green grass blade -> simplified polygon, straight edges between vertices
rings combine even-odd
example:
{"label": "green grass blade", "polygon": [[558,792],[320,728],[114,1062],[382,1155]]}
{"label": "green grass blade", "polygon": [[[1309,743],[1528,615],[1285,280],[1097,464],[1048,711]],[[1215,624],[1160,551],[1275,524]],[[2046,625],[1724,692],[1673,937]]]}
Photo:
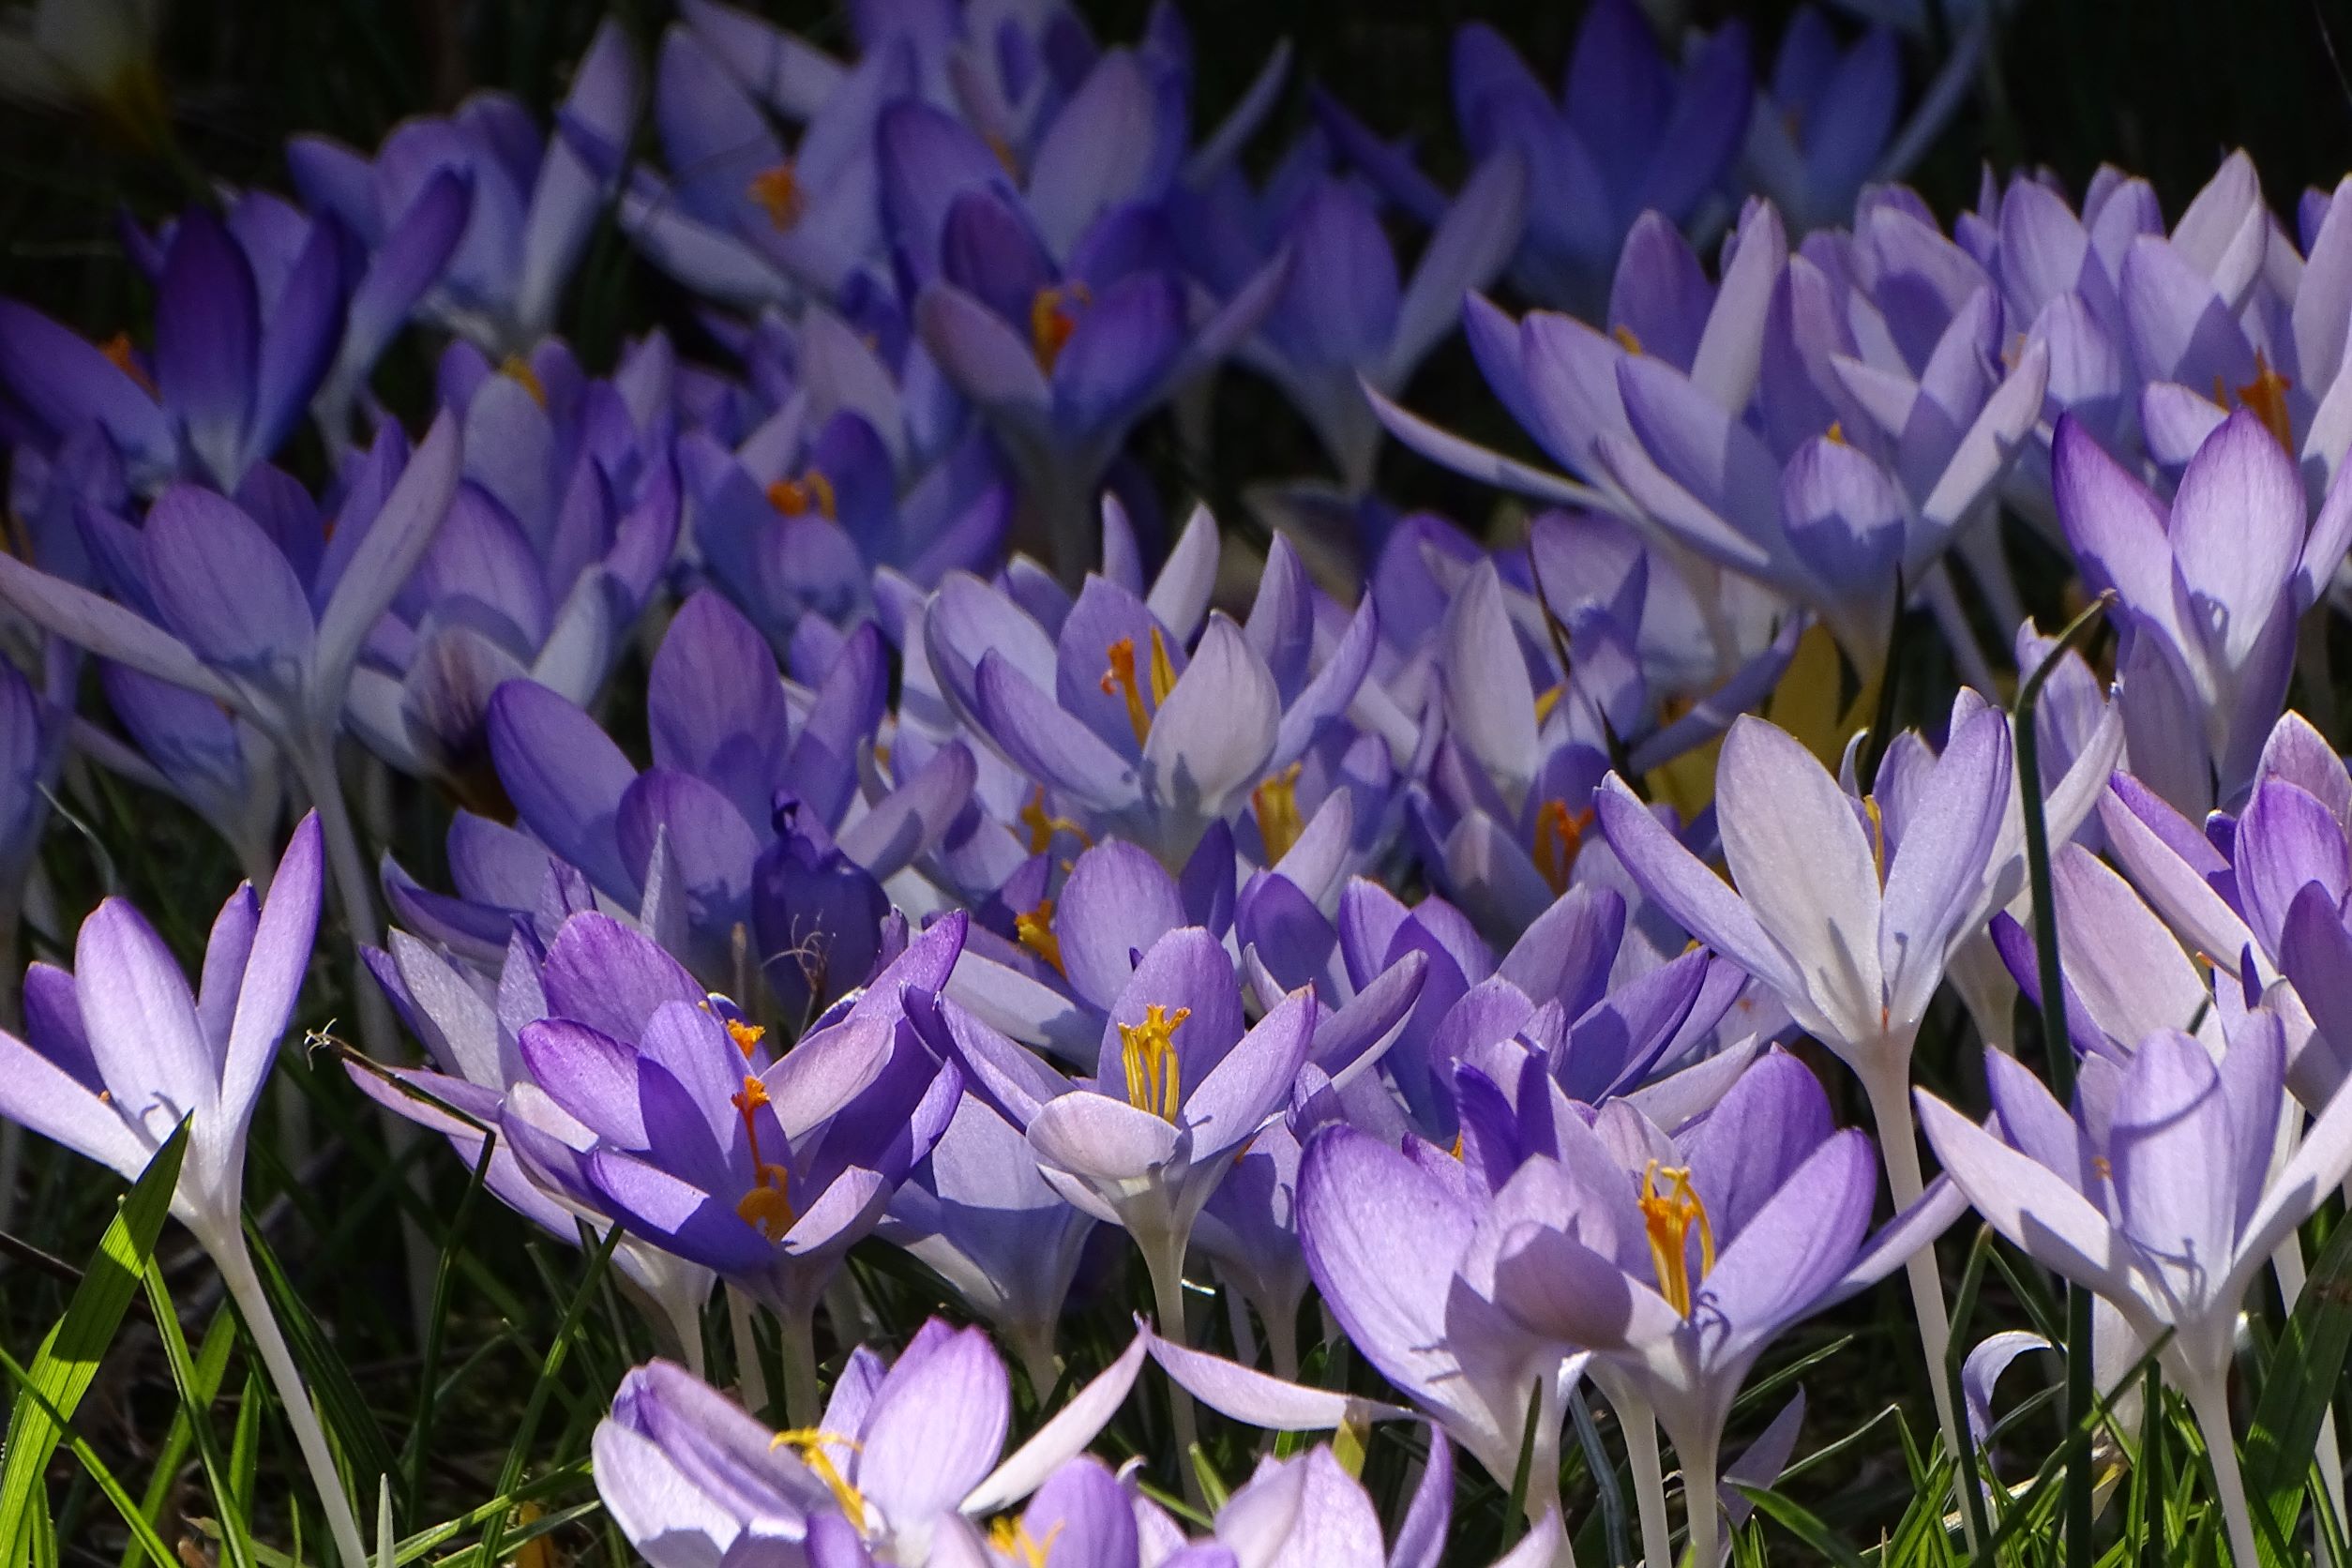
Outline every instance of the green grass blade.
{"label": "green grass blade", "polygon": [[[145,1291],[160,1334],[174,1384],[213,1496],[219,1510],[226,1568],[252,1568],[254,1560],[249,1522],[236,1496],[233,1473],[218,1444],[177,1313],[159,1267],[151,1260],[144,1275]],[[248,1399],[254,1392],[249,1382]]]}
{"label": "green grass blade", "polygon": [[148,1266],[173,1194],[186,1146],[187,1125],[184,1121],[151,1160],[112,1220],[64,1315],[38,1350],[11,1415],[6,1440],[6,1466],[0,1469],[0,1542],[8,1562],[23,1561],[23,1545],[42,1476],[69,1420],[89,1387]]}
{"label": "green grass blade", "polygon": [[248,1220],[246,1233],[259,1275],[299,1368],[319,1407],[322,1419],[336,1440],[348,1466],[362,1478],[401,1473],[396,1454],[330,1335],[323,1330],[308,1301],[294,1288],[256,1228]]}
{"label": "green grass blade", "polygon": [[2279,1335],[2244,1445],[2245,1485],[2263,1547],[2284,1562],[2297,1559],[2290,1545],[2301,1517],[2317,1438],[2352,1343],[2352,1226],[2340,1226],[2317,1262]]}
{"label": "green grass blade", "polygon": [[[61,1443],[77,1459],[116,1510],[130,1531],[134,1545],[143,1551],[155,1568],[185,1568],[163,1542],[144,1512],[129,1497],[104,1464],[79,1436],[67,1430]],[[20,1396],[38,1402],[61,1431],[65,1429],[65,1417],[34,1388],[29,1372],[0,1349],[0,1369],[20,1391]]]}
{"label": "green grass blade", "polygon": [[[151,1525],[159,1519],[192,1440],[185,1410],[175,1410],[170,1428],[150,1472],[150,1480],[139,1505],[140,1515]],[[199,1345],[194,1364],[198,1395],[207,1410],[218,1395],[236,1338],[232,1316],[224,1304],[213,1316]],[[143,1545],[135,1536],[126,1546],[117,1568],[137,1568]]]}
{"label": "green grass blade", "polygon": [[[548,1400],[553,1391],[572,1345],[596,1295],[597,1285],[623,1233],[621,1226],[610,1227],[600,1244],[588,1255],[588,1266],[542,1362],[540,1373],[531,1391],[498,1480],[501,1495],[515,1494]],[[496,1563],[506,1524],[505,1513],[500,1512],[485,1521],[480,1555],[481,1561]]]}
{"label": "green grass blade", "polygon": [[1772,1488],[1752,1486],[1733,1481],[1738,1491],[1748,1499],[1757,1514],[1772,1520],[1802,1542],[1809,1551],[1839,1568],[1866,1568],[1862,1557],[1832,1532],[1817,1516],[1799,1503]]}
{"label": "green grass blade", "polygon": [[496,1131],[486,1130],[482,1148],[444,1243],[438,1266],[423,1347],[417,1406],[414,1414],[402,1474],[406,1477],[408,1515],[414,1518],[421,1509],[425,1466],[439,1393],[440,1369],[457,1259],[463,1250],[462,1241],[498,1145]]}

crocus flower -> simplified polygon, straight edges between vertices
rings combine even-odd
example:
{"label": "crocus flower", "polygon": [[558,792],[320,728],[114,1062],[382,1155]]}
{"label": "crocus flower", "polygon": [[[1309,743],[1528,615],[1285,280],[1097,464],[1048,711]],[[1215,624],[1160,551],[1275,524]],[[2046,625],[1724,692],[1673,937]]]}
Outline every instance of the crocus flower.
{"label": "crocus flower", "polygon": [[[1124,1401],[1148,1349],[1142,1334],[1017,1450],[1003,1453],[1012,1415],[1006,1370],[982,1334],[931,1319],[891,1364],[863,1347],[853,1351],[819,1424],[776,1434],[682,1368],[659,1361],[635,1369],[624,1380],[594,1442],[599,1490],[616,1524],[656,1568],[694,1568],[808,1548],[819,1561],[916,1565],[944,1560],[988,1561],[966,1519],[984,1519],[1037,1494],[1024,1516],[999,1526],[1004,1537],[1071,1545],[1073,1561],[1119,1561],[1095,1555],[1083,1524],[1066,1540],[1053,1530],[1073,1484],[1110,1508],[1066,1510],[1074,1522],[1093,1514],[1095,1530],[1122,1526],[1132,1555],[1135,1525],[1123,1495],[1100,1465],[1078,1457]],[[953,1560],[932,1546],[935,1535],[968,1545],[976,1556]]]}
{"label": "crocus flower", "polygon": [[[612,974],[582,968],[593,944],[560,935],[546,948],[516,933],[494,981],[449,960],[408,932],[394,929],[384,948],[367,950],[369,967],[430,1059],[426,1068],[348,1062],[347,1073],[363,1092],[393,1112],[442,1135],[469,1168],[479,1163],[487,1135],[499,1128],[510,1090],[532,1087],[519,1047],[519,1031],[545,1017],[575,1017],[592,1007],[582,995],[611,988]],[[701,1311],[714,1284],[710,1271],[626,1231],[613,1243],[612,1262],[656,1307],[656,1326],[693,1367],[702,1365]],[[537,1175],[504,1139],[492,1151],[483,1184],[494,1197],[567,1245],[578,1244],[583,1219],[598,1233],[611,1222]],[[591,1147],[596,1136],[543,1093],[518,1095],[515,1114],[528,1114],[546,1134],[574,1147]],[[673,972],[653,966],[654,994],[675,996],[691,991]]]}
{"label": "crocus flower", "polygon": [[323,890],[322,834],[315,812],[297,826],[264,900],[246,883],[224,904],[211,929],[199,988],[193,993],[155,928],[127,901],[110,897],[83,923],[72,973],[38,963],[25,975],[26,1040],[0,1033],[0,1114],[133,1179],[184,1120],[188,1140],[171,1210],[212,1259],[246,1322],[296,1436],[345,1568],[364,1568],[367,1560],[348,1497],[243,1237],[243,1184],[247,1135],[310,958]]}
{"label": "crocus flower", "polygon": [[255,465],[273,456],[294,430],[337,357],[343,335],[347,293],[339,226],[330,221],[310,226],[298,252],[262,277],[238,236],[207,210],[196,207],[177,220],[160,260],[156,345],[151,366],[141,362],[124,339],[105,349],[91,345],[26,305],[0,302],[0,378],[56,443],[88,422],[101,427],[121,451],[134,488],[150,494],[175,477],[200,478],[232,494]]}
{"label": "crocus flower", "polygon": [[[1998,891],[1989,882],[2012,794],[2009,731],[1998,710],[1982,710],[1959,727],[1912,799],[1902,803],[1892,828],[1875,800],[1857,805],[1798,742],[1762,721],[1742,716],[1725,739],[1717,780],[1718,827],[1737,894],[1697,859],[1613,776],[1594,795],[1600,826],[1636,881],[1700,941],[1752,973],[1862,1079],[1884,1144],[1890,1186],[1899,1206],[1916,1203],[1923,1189],[1907,1099],[1912,1045],[1951,950],[2013,894],[2018,871]],[[1939,1369],[1949,1331],[1932,1252],[1911,1259],[1910,1286],[1929,1365]],[[1937,1401],[1948,1436],[1956,1435],[1947,1392]]]}
{"label": "crocus flower", "polygon": [[[1728,167],[1747,125],[1752,86],[1745,29],[1726,25],[1699,44],[1681,69],[1666,59],[1647,21],[1631,0],[1606,0],[1585,13],[1559,95],[1553,95],[1499,33],[1481,23],[1466,25],[1455,37],[1452,70],[1456,118],[1472,158],[1483,159],[1503,146],[1517,148],[1530,169],[1529,222],[1511,273],[1522,291],[1549,305],[1587,311],[1597,303],[1628,229],[1648,210],[1679,226],[1696,219]],[[1443,210],[1444,196],[1416,169],[1326,97],[1318,99],[1318,115],[1350,157],[1406,210],[1433,224]]]}
{"label": "crocus flower", "polygon": [[[1695,1561],[1714,1562],[1718,1526],[1712,1502],[1723,1425],[1744,1376],[1770,1341],[1794,1321],[1882,1277],[1930,1243],[1962,1210],[1949,1189],[1907,1208],[1876,1236],[1866,1239],[1877,1179],[1868,1138],[1856,1130],[1832,1131],[1828,1098],[1809,1069],[1777,1053],[1758,1061],[1711,1115],[1687,1133],[1669,1138],[1627,1107],[1605,1108],[1593,1128],[1564,1123],[1559,1157],[1529,1160],[1495,1199],[1530,1216],[1504,1233],[1493,1270],[1497,1302],[1532,1333],[1592,1352],[1591,1373],[1633,1424],[1651,1410],[1674,1445],[1690,1496],[1709,1499],[1687,1521]],[[1663,1546],[1663,1516],[1646,1530],[1653,1552]]]}
{"label": "crocus flower", "polygon": [[[311,207],[333,213],[371,254],[404,245],[419,195],[449,171],[471,186],[471,203],[457,247],[422,306],[426,317],[498,355],[527,354],[552,329],[563,292],[602,205],[602,181],[563,136],[545,143],[523,105],[506,94],[474,95],[450,117],[417,116],[396,128],[373,158],[326,137],[308,134],[291,140],[286,153],[294,185]],[[622,25],[608,19],[577,66],[558,115],[614,143],[625,143],[637,113],[640,70]]]}
{"label": "crocus flower", "polygon": [[2352,541],[2352,487],[2334,483],[2315,518],[2308,518],[2302,485],[2290,460],[2258,417],[2243,409],[2224,421],[2195,449],[2168,508],[2120,467],[2076,421],[2064,419],[2054,437],[2053,466],[2059,515],[2090,588],[2114,590],[2125,642],[2120,652],[2121,704],[2134,772],[2172,806],[2192,813],[2234,801],[2247,785],[2291,673],[2296,627],[2332,578]]}
{"label": "crocus flower", "polygon": [[1788,19],[1768,83],[1761,84],[1741,153],[1743,173],[1802,232],[1846,220],[1866,178],[1901,176],[1880,174],[1880,162],[1893,131],[1902,96],[1901,53],[1893,32],[1873,26],[1849,48],[1842,46],[1820,11],[1803,5]]}
{"label": "crocus flower", "polygon": [[1403,279],[1373,204],[1359,188],[1329,173],[1289,178],[1254,199],[1239,171],[1229,171],[1207,191],[1177,199],[1178,242],[1214,292],[1240,290],[1285,244],[1293,258],[1281,293],[1234,357],[1272,380],[1313,427],[1349,499],[1364,496],[1371,487],[1382,432],[1358,382],[1393,398],[1457,320],[1463,293],[1485,288],[1507,262],[1520,236],[1528,181],[1519,153],[1506,146],[1487,160],[1446,206],[1410,278]]}
{"label": "crocus flower", "polygon": [[2230,1430],[2226,1384],[2240,1306],[2249,1286],[2275,1250],[2352,1169],[2352,1097],[2335,1096],[2289,1159],[2274,1168],[2285,1066],[2284,1036],[2275,1016],[2253,1014],[2217,1063],[2205,1046],[2174,1030],[2139,1041],[2125,1065],[2086,1057],[2071,1115],[2029,1072],[1994,1052],[1986,1064],[1998,1131],[1986,1129],[1922,1090],[1917,1094],[1922,1124],[1951,1179],[2000,1234],[2039,1261],[2111,1304],[2146,1345],[2165,1338],[2161,1354],[2167,1376],[2189,1402],[2206,1441],[2236,1561],[2259,1560]]}
{"label": "crocus flower", "polygon": [[813,1420],[816,1399],[810,1320],[819,1297],[851,1245],[872,1229],[894,1190],[948,1123],[961,1087],[902,1026],[901,987],[938,988],[962,942],[963,917],[953,914],[914,942],[878,983],[771,1062],[757,1027],[720,1015],[680,968],[647,939],[604,915],[576,915],[558,940],[585,949],[574,961],[644,983],[576,998],[580,1017],[542,1018],[519,1032],[518,1048],[535,1087],[595,1137],[588,1148],[573,1149],[521,1112],[503,1120],[520,1157],[569,1196],[748,1291],[778,1315],[787,1335],[787,1404],[796,1421]]}
{"label": "crocus flower", "polygon": [[1038,1397],[1057,1382],[1057,1334],[1093,1216],[1070,1205],[1040,1176],[1022,1132],[985,1101],[967,1093],[927,1156],[892,1199],[878,1232],[946,1279],[973,1311],[990,1323],[1020,1361]]}

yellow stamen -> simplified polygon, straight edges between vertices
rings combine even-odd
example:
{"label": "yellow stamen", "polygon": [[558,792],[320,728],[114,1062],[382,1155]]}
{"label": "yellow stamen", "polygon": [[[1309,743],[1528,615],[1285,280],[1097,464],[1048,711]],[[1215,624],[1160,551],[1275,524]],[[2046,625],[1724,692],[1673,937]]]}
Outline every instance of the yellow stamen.
{"label": "yellow stamen", "polygon": [[1862,806],[1870,827],[1872,853],[1878,879],[1883,884],[1886,874],[1886,853],[1885,832],[1881,808],[1873,794],[1863,797]]}
{"label": "yellow stamen", "polygon": [[1172,1043],[1172,1033],[1188,1019],[1190,1009],[1179,1006],[1171,1016],[1161,1003],[1148,1004],[1145,1021],[1138,1025],[1120,1024],[1127,1098],[1132,1107],[1151,1112],[1172,1123],[1177,1121],[1181,1091],[1180,1062]]}
{"label": "yellow stamen", "polygon": [[754,1184],[736,1206],[739,1217],[760,1230],[771,1243],[782,1241],[796,1218],[789,1199],[789,1173],[784,1168],[761,1161],[755,1111],[772,1103],[761,1078],[746,1075],[741,1092],[730,1098],[742,1115],[754,1169]]}
{"label": "yellow stamen", "polygon": [[1640,355],[1643,352],[1642,343],[1630,326],[1621,324],[1611,328],[1610,336],[1630,354]]}
{"label": "yellow stamen", "polygon": [[1146,743],[1154,713],[1171,692],[1176,680],[1161,631],[1155,625],[1150,633],[1149,703],[1137,671],[1134,639],[1119,638],[1106,648],[1108,668],[1099,684],[1105,695],[1123,695],[1129,722],[1138,746]]}
{"label": "yellow stamen", "polygon": [[1547,687],[1536,695],[1533,711],[1539,727],[1545,722],[1566,693],[1567,686],[1564,681]]}
{"label": "yellow stamen", "polygon": [[2285,396],[2292,386],[2290,380],[2276,373],[2261,351],[2255,353],[2256,374],[2254,382],[2237,388],[2239,404],[2254,413],[2283,449],[2292,456],[2294,451],[2290,417]]}
{"label": "yellow stamen", "polygon": [[548,399],[545,385],[531,364],[522,355],[510,354],[500,365],[499,373],[520,384],[542,409],[547,408]]}
{"label": "yellow stamen", "polygon": [[992,1521],[989,1530],[989,1544],[995,1552],[1011,1560],[1017,1568],[1046,1568],[1052,1545],[1067,1521],[1057,1521],[1048,1531],[1043,1541],[1033,1539],[1020,1520],[1012,1515],[1003,1515]]}
{"label": "yellow stamen", "polygon": [[1069,818],[1048,813],[1045,806],[1045,790],[1040,786],[1035,789],[1030,801],[1019,812],[1019,820],[1030,831],[1030,850],[1033,854],[1043,854],[1049,847],[1056,833],[1066,833],[1076,837],[1083,846],[1092,847],[1093,841],[1090,834],[1079,824]]}
{"label": "yellow stamen", "polygon": [[807,210],[807,198],[799,184],[793,165],[789,160],[754,174],[746,188],[746,196],[764,210],[773,227],[780,232],[792,229]]}
{"label": "yellow stamen", "polygon": [[1848,445],[1842,425],[1842,421],[1833,419],[1825,432],[1826,438],[1832,444],[1842,445]]}
{"label": "yellow stamen", "polygon": [[831,1493],[845,1518],[862,1537],[868,1527],[866,1502],[855,1485],[849,1481],[827,1450],[836,1446],[856,1452],[862,1445],[845,1436],[817,1428],[798,1428],[779,1432],[771,1440],[771,1449],[788,1447]]}
{"label": "yellow stamen", "polygon": [[[764,1034],[764,1027],[728,1018],[723,1023],[727,1033],[744,1058],[749,1062]],[[761,1091],[761,1098],[763,1103],[765,1095],[763,1087]]]}
{"label": "yellow stamen", "polygon": [[1033,297],[1030,310],[1033,351],[1041,369],[1050,372],[1077,328],[1079,312],[1091,303],[1091,292],[1083,282],[1074,281],[1038,290]]}
{"label": "yellow stamen", "polygon": [[131,340],[127,333],[117,332],[99,347],[102,354],[151,396],[157,395],[157,389],[151,377],[136,357]]}
{"label": "yellow stamen", "polygon": [[[1714,1265],[1715,1256],[1711,1228],[1703,1204],[1691,1184],[1689,1168],[1664,1168],[1653,1159],[1645,1169],[1638,1206],[1643,1216],[1661,1295],[1686,1319],[1692,1312],[1694,1280],[1690,1273],[1687,1250],[1690,1229],[1697,1227],[1700,1252],[1698,1281],[1702,1281]],[[1656,1185],[1662,1177],[1669,1184],[1662,1195]]]}
{"label": "yellow stamen", "polygon": [[1536,867],[1555,894],[1564,894],[1585,835],[1595,821],[1591,807],[1572,813],[1564,800],[1555,798],[1546,802],[1538,809],[1533,837],[1533,856]]}
{"label": "yellow stamen", "polygon": [[1015,918],[1016,932],[1019,942],[1040,957],[1057,972],[1065,973],[1058,936],[1053,927],[1055,901],[1045,897],[1032,910],[1017,914]]}
{"label": "yellow stamen", "polygon": [[784,516],[798,517],[815,511],[829,520],[837,520],[836,492],[827,476],[820,470],[812,466],[796,478],[780,479],[767,486],[766,495],[772,506]]}
{"label": "yellow stamen", "polygon": [[1296,761],[1277,774],[1267,778],[1252,791],[1251,800],[1269,866],[1282,859],[1295,844],[1304,828],[1295,796],[1295,788],[1304,765]]}

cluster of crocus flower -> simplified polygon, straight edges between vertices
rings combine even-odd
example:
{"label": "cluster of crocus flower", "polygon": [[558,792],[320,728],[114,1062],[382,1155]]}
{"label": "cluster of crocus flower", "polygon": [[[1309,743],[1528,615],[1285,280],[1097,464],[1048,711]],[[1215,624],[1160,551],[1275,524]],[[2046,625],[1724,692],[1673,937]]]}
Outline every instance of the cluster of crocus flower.
{"label": "cluster of crocus flower", "polygon": [[[1270,60],[1232,114],[1196,134],[1191,38],[1164,6],[1134,45],[1102,45],[1059,4],[855,8],[838,54],[713,0],[684,0],[647,68],[609,22],[580,59],[551,125],[500,94],[401,125],[372,156],[317,137],[289,149],[295,203],[263,190],[130,228],[132,258],[155,280],[146,342],[90,342],[28,306],[0,301],[0,434],[10,449],[9,549],[0,553],[0,935],[67,948],[40,836],[54,804],[95,788],[83,762],[177,799],[225,840],[249,882],[219,912],[192,992],[152,926],[119,898],[0,1018],[0,1115],[128,1176],[185,1121],[190,1137],[173,1208],[217,1265],[278,1388],[345,1568],[366,1560],[353,1502],[249,1257],[241,1225],[247,1138],[332,891],[356,1089],[391,1129],[445,1139],[486,1191],[565,1244],[607,1248],[661,1358],[628,1373],[595,1439],[596,1485],[615,1525],[656,1565],[1386,1563],[1427,1568],[1447,1553],[1460,1450],[1499,1489],[1516,1489],[1509,1568],[1573,1557],[1569,1444],[1603,1458],[1586,1391],[1606,1401],[1633,1485],[1643,1558],[1716,1561],[1790,1458],[1802,1404],[1757,1433],[1737,1407],[1784,1333],[1901,1269],[1945,1451],[1971,1508],[1990,1386],[2024,1339],[1954,1349],[1937,1238],[1969,1210],[2026,1256],[2102,1302],[2102,1366],[2145,1358],[2188,1401],[2240,1568],[2255,1560],[2228,1391],[2239,1318],[2265,1269],[2301,1292],[2301,1227],[2352,1169],[2352,777],[2320,726],[2283,710],[2298,675],[2326,697],[2325,618],[2352,539],[2352,209],[2314,193],[2292,234],[2229,159],[2169,229],[2152,190],[2103,170],[2075,202],[2049,180],[1990,177],[1948,230],[1898,176],[1965,83],[1992,23],[1976,7],[1907,118],[1892,32],[1847,36],[1809,9],[1763,79],[1740,28],[1662,40],[1630,0],[1599,0],[1558,94],[1496,35],[1455,41],[1465,177],[1455,192],[1319,91],[1311,130],[1252,176],[1240,160],[1282,92],[1287,58]],[[1263,375],[1297,407],[1336,481],[1278,486],[1259,550],[1205,509],[1165,515],[1130,437],[1158,411],[1201,425],[1199,401],[1222,366]],[[703,305],[704,362],[663,332],[584,364],[558,332],[565,283],[600,214]],[[1414,368],[1456,326],[1551,468],[1485,450],[1408,408]],[[1542,505],[1507,544],[1376,493],[1382,436]],[[2085,656],[2025,614],[2002,520],[2014,514],[2104,608],[2113,639]],[[896,1248],[952,1317],[892,1325],[850,1262]],[[429,411],[379,400],[370,371],[399,333],[435,335]],[[1367,1429],[1388,1422],[1411,1458],[1410,1499],[1361,1479]],[[1214,1479],[1239,1427],[1280,1433],[1244,1485]],[[397,797],[446,831],[441,846],[400,840]],[[1835,1095],[1857,1080],[1869,1128],[1838,1125]],[[2021,999],[2060,1022],[2052,1039],[2012,1027]],[[22,1154],[0,1142],[0,1225]]]}

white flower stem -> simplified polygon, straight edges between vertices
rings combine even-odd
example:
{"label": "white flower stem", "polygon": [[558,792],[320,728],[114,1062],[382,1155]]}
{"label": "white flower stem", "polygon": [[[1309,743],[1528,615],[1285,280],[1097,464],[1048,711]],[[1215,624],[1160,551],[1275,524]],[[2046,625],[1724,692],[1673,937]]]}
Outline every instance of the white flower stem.
{"label": "white flower stem", "polygon": [[778,1315],[786,1419],[792,1429],[807,1430],[815,1428],[820,1424],[823,1407],[814,1342],[813,1303]]}
{"label": "white flower stem", "polygon": [[[1188,1347],[1182,1277],[1184,1243],[1169,1235],[1152,1239],[1139,1234],[1136,1237],[1144,1255],[1153,1292],[1157,1334],[1180,1347]],[[1205,1506],[1205,1497],[1194,1467],[1193,1453],[1198,1441],[1197,1419],[1190,1394],[1171,1378],[1168,1382],[1181,1482],[1187,1501],[1197,1508]]]}
{"label": "white flower stem", "polygon": [[[1954,1458],[1953,1488],[1969,1552],[1977,1550],[1975,1527],[1963,1491],[1975,1471],[1952,1405],[1946,1367],[1951,1330],[1933,1244],[1923,1246],[1907,1261],[1906,1270],[1926,1365],[1928,1380],[1946,1452]],[[1862,1071],[1894,1205],[1899,1213],[1919,1199],[1923,1190],[1906,1064],[1901,1071]]]}
{"label": "white flower stem", "polygon": [[762,1417],[770,1399],[752,1316],[753,1303],[742,1289],[731,1284],[725,1289],[736,1370],[738,1396],[746,1412]]}
{"label": "white flower stem", "polygon": [[2233,1439],[2224,1382],[2218,1377],[2182,1379],[2182,1387],[2207,1449],[2215,1482],[2215,1490],[2231,1545],[2232,1557],[2239,1568],[2255,1568],[2260,1559]]}
{"label": "white flower stem", "polygon": [[1694,1568],[1714,1568],[1721,1554],[1721,1507],[1718,1493],[1718,1439],[1711,1436],[1707,1441],[1691,1443],[1687,1452],[1678,1443],[1678,1451],[1683,1480],[1691,1561]]}
{"label": "white flower stem", "polygon": [[1625,1441],[1636,1491],[1645,1563],[1651,1568],[1666,1568],[1673,1563],[1669,1517],[1665,1493],[1657,1425],[1652,1409],[1636,1395],[1623,1390],[1610,1395]]}
{"label": "white flower stem", "polygon": [[340,1560],[347,1568],[368,1568],[368,1555],[360,1529],[322,1427],[240,1233],[233,1229],[213,1250],[213,1259],[230,1296],[234,1300],[269,1379],[284,1409],[317,1492]]}

